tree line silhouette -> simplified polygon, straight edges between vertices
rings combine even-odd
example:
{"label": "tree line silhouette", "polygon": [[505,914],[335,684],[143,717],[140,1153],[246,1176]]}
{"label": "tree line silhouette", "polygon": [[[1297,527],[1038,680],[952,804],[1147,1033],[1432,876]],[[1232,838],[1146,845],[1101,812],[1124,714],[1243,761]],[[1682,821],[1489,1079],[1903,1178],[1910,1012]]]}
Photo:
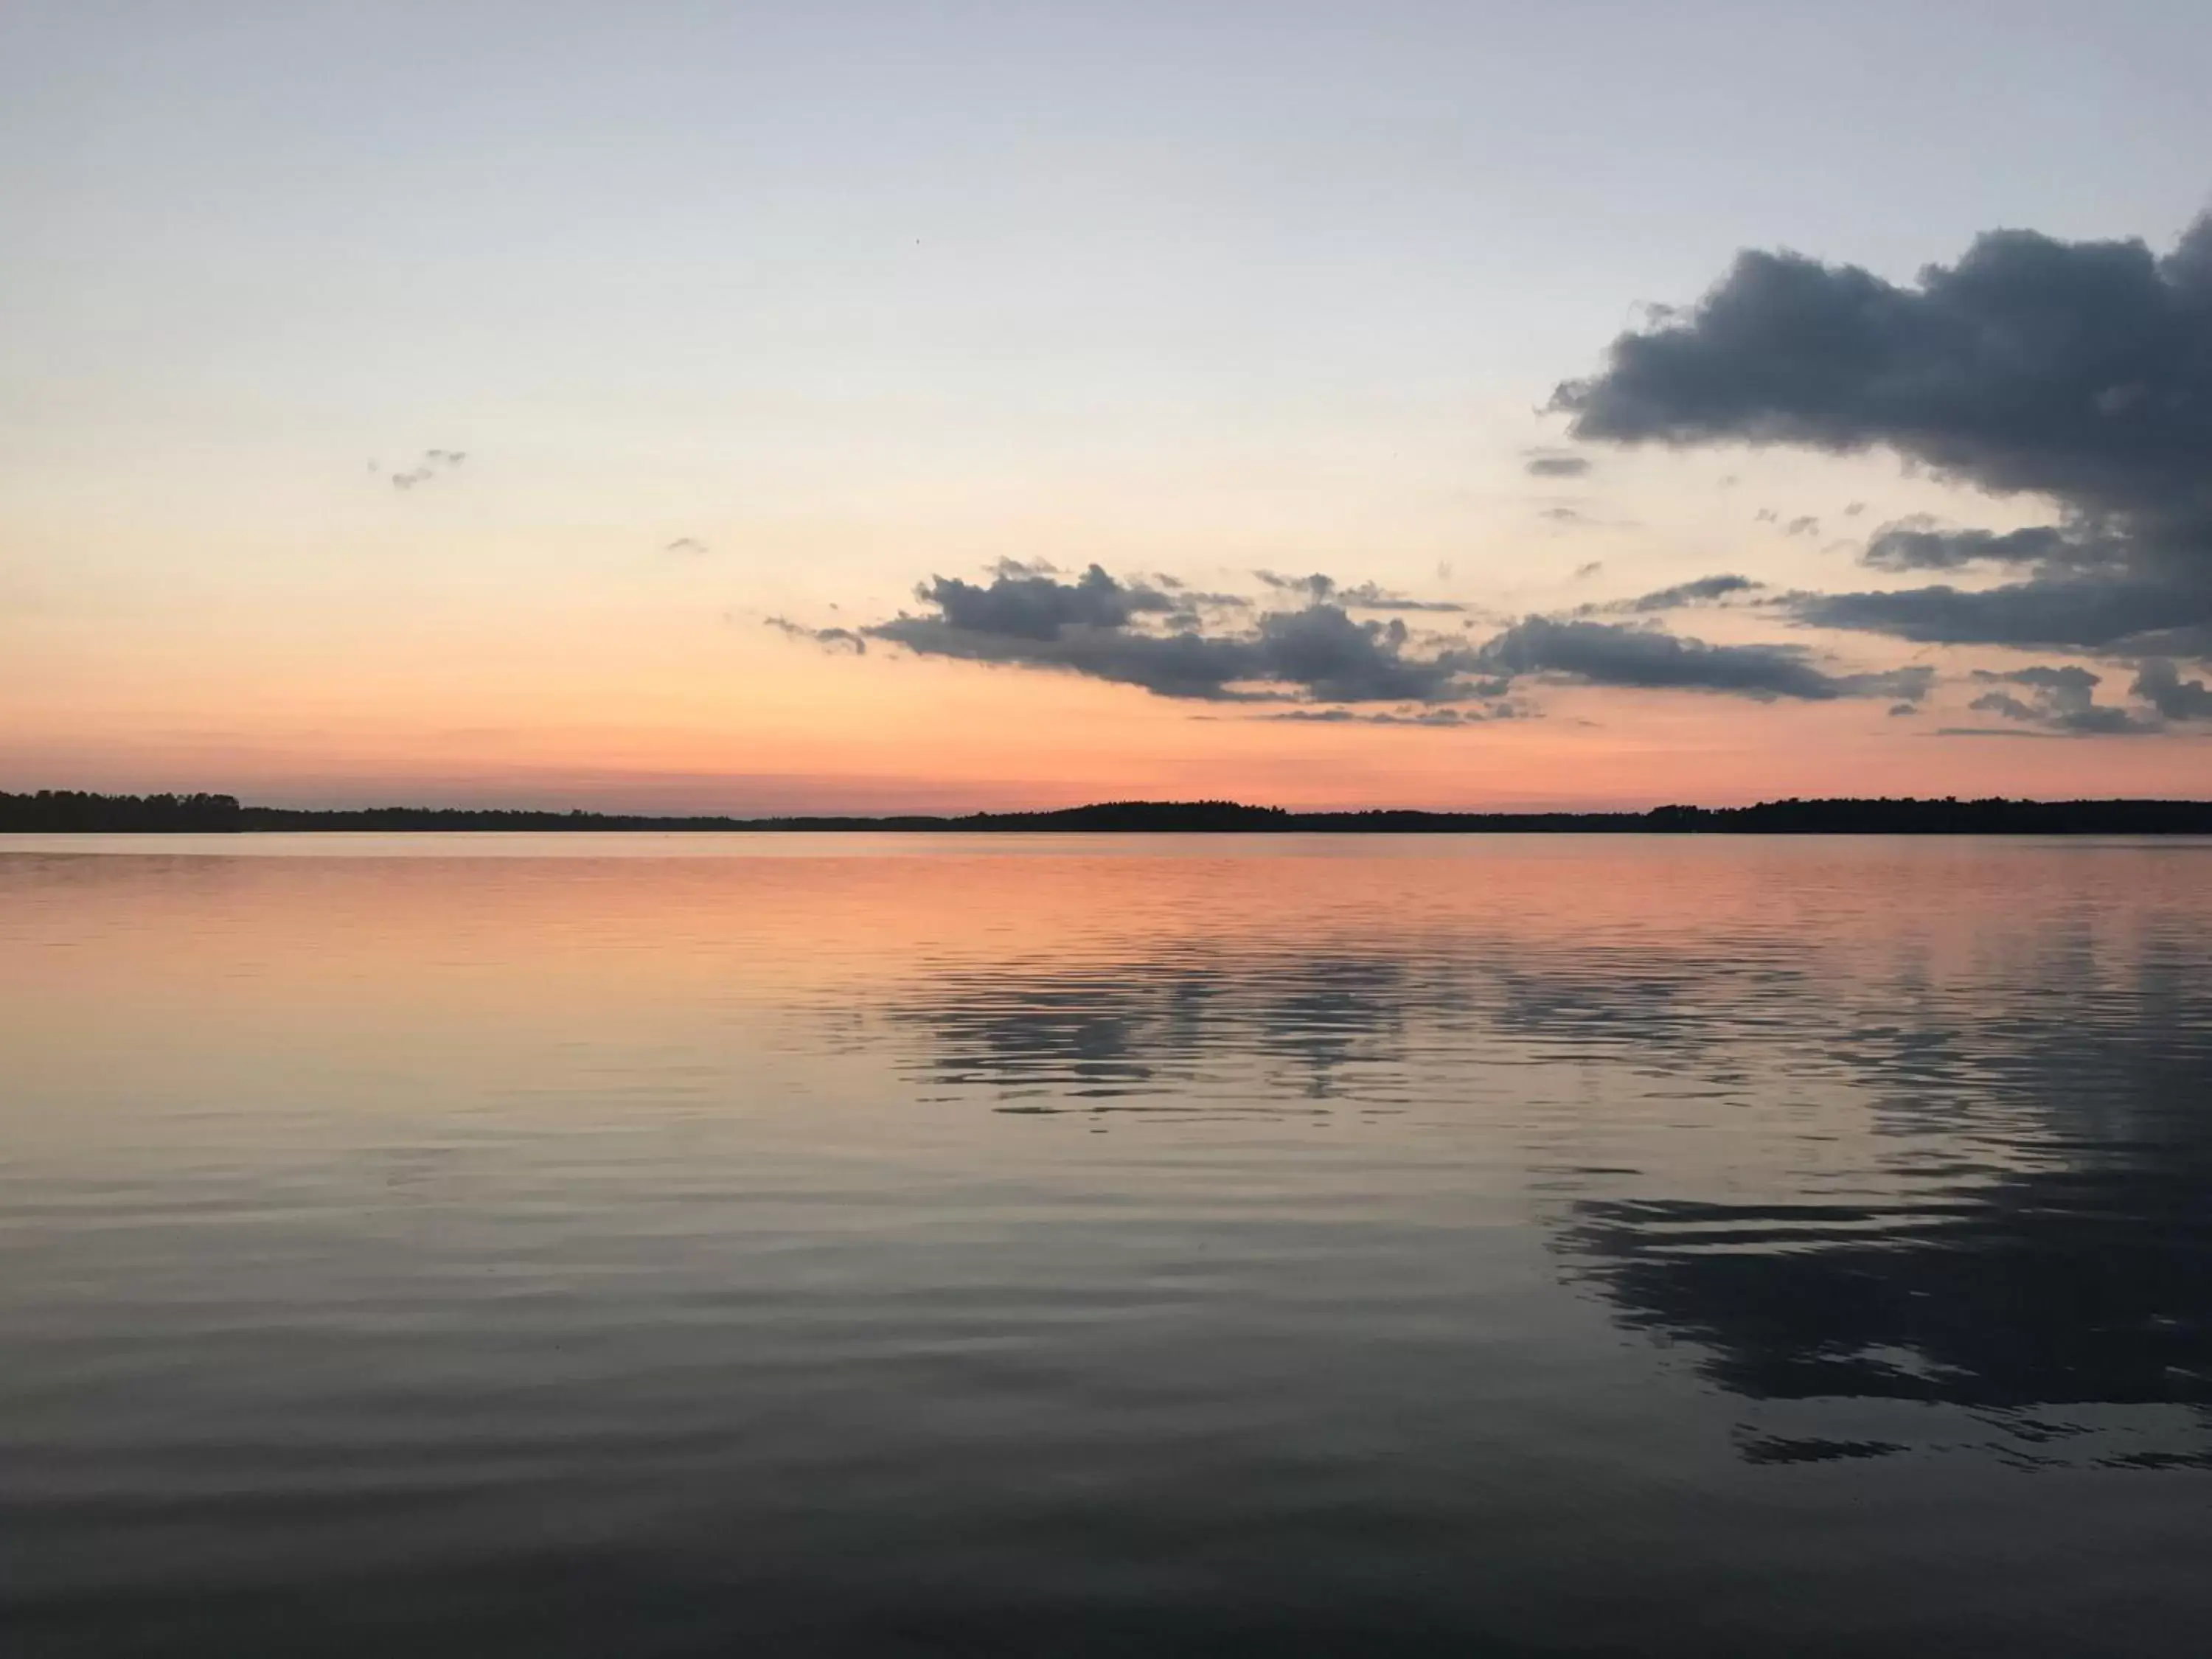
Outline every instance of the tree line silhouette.
{"label": "tree line silhouette", "polygon": [[1387,809],[1307,812],[1218,800],[1188,802],[1118,801],[1042,811],[986,812],[957,816],[800,816],[758,818],[403,806],[352,809],[301,809],[247,805],[222,793],[113,795],[70,791],[41,791],[0,794],[0,833],[205,833],[345,830],[422,831],[769,831],[922,830],[1162,833],[1706,833],[1931,835],[2212,835],[2212,801],[2142,799],[2039,801],[2002,799],[1789,799],[1741,807],[1660,806],[1644,812],[1459,812]]}

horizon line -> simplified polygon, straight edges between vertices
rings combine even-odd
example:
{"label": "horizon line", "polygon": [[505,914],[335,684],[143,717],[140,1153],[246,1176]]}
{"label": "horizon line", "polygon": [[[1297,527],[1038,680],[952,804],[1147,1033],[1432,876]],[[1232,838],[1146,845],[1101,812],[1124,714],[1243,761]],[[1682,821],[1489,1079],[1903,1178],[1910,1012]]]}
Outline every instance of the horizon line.
{"label": "horizon line", "polygon": [[1786,797],[1731,807],[1666,803],[1644,809],[1508,811],[1376,806],[1302,810],[1214,799],[1177,800],[1124,799],[1054,808],[943,813],[784,813],[756,817],[722,813],[610,812],[588,809],[402,805],[303,808],[255,805],[214,791],[128,795],[64,789],[0,793],[0,833],[253,833],[362,830],[444,832],[590,830],[633,832],[1033,830],[1059,832],[1190,833],[1314,831],[1696,830],[1908,834],[1975,833],[2212,835],[2212,799],[2117,797],[2047,800],[2002,797]]}

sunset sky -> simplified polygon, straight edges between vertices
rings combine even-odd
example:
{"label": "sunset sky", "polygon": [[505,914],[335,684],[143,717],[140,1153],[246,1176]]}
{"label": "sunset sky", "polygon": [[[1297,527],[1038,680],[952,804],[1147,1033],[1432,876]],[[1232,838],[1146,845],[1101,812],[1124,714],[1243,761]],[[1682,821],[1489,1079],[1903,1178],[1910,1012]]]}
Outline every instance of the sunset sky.
{"label": "sunset sky", "polygon": [[719,811],[955,809],[1201,794],[1291,805],[1632,806],[1822,794],[2212,794],[2212,9],[2199,3],[1870,3],[1784,17],[1757,3],[1362,4],[176,4],[16,0],[0,17],[0,788],[220,789],[267,804],[448,803]]}

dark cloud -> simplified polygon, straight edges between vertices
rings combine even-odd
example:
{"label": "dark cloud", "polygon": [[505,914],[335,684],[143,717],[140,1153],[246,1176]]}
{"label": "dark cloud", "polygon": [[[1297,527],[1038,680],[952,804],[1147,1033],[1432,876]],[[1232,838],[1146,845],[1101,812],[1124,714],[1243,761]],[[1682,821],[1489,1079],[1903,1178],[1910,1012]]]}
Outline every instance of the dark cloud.
{"label": "dark cloud", "polygon": [[1816,516],[1802,515],[1792,519],[1784,527],[1784,533],[1792,536],[1817,536],[1820,532],[1820,521]]}
{"label": "dark cloud", "polygon": [[1594,465],[1589,457],[1558,449],[1540,448],[1528,452],[1525,459],[1525,470],[1529,476],[1544,478],[1577,478],[1588,476]]}
{"label": "dark cloud", "polygon": [[1451,702],[1476,694],[1462,678],[1463,653],[1415,655],[1405,622],[1358,622],[1340,605],[1317,597],[1336,592],[1333,579],[1263,577],[1279,589],[1301,592],[1313,600],[1299,610],[1270,613],[1234,633],[1206,633],[1182,598],[1143,584],[1123,584],[1094,564],[1074,581],[1001,571],[987,585],[937,577],[915,590],[932,612],[902,616],[865,630],[868,635],[928,654],[975,661],[1063,670],[1171,697],[1217,701],[1303,698],[1322,702]]}
{"label": "dark cloud", "polygon": [[1164,635],[1138,633],[1117,628],[1070,626],[1049,639],[980,630],[958,625],[944,616],[902,616],[866,630],[871,637],[904,646],[919,654],[993,664],[1058,669],[1112,683],[1134,685],[1164,697],[1235,701],[1247,695],[1231,689],[1252,678],[1260,665],[1247,641],[1212,637],[1191,631]]}
{"label": "dark cloud", "polygon": [[1765,585],[1738,574],[1718,574],[1675,585],[1631,599],[1586,604],[1576,608],[1576,616],[1609,614],[1646,614],[1698,605],[1716,603],[1734,595],[1762,590]]}
{"label": "dark cloud", "polygon": [[1978,564],[2041,567],[2051,572],[2087,569],[2122,562],[2123,550],[2111,544],[2084,541],[2051,526],[2038,526],[2003,532],[1980,529],[1948,530],[1923,514],[1881,526],[1870,538],[1861,562],[1873,568],[1896,572],[1959,569]]}
{"label": "dark cloud", "polygon": [[1461,661],[1451,654],[1421,660],[1404,654],[1409,631],[1401,619],[1384,623],[1357,623],[1335,605],[1315,605],[1303,611],[1273,614],[1261,619],[1257,643],[1264,672],[1251,678],[1300,686],[1315,699],[1325,702],[1411,701],[1443,702],[1474,695],[1460,679]]}
{"label": "dark cloud", "polygon": [[1886,447],[1912,465],[1994,493],[2048,497],[2060,510],[2054,524],[2001,533],[1895,526],[1869,544],[1869,562],[1887,570],[1950,569],[1974,562],[2028,568],[2026,580],[1985,593],[1935,588],[1890,594],[1840,595],[1814,604],[1807,619],[1928,641],[2066,646],[2133,654],[2154,629],[2174,654],[2212,652],[2212,220],[2200,221],[2163,259],[2139,241],[2066,242],[2025,230],[1987,233],[1954,266],[1929,265],[1911,286],[1789,253],[1747,252],[1696,307],[1617,338],[1601,374],[1561,386],[1552,402],[1583,441],[1784,444],[1844,454]]}
{"label": "dark cloud", "polygon": [[1767,700],[1783,698],[1811,701],[1868,696],[1917,702],[1933,685],[1933,670],[1916,667],[1872,674],[1832,675],[1815,666],[1798,647],[1767,645],[1715,645],[1644,627],[1531,617],[1509,629],[1480,648],[1479,663],[1504,675],[1551,674],[1608,686],[1704,690]]}
{"label": "dark cloud", "polygon": [[[1944,585],[1899,590],[1793,595],[1789,604],[1794,615],[1814,626],[1877,633],[1926,643],[1983,644],[2098,650],[2125,648],[2157,631],[2212,624],[2212,592],[2193,593],[2123,578],[2063,577],[2051,574],[1989,589],[1968,590]],[[2197,654],[2185,645],[2173,654]]]}
{"label": "dark cloud", "polygon": [[667,543],[664,546],[663,550],[669,553],[687,556],[704,555],[708,550],[707,544],[697,538],[687,536],[679,538]]}
{"label": "dark cloud", "polygon": [[2134,695],[2151,704],[2163,719],[2172,721],[2212,720],[2212,689],[2201,680],[2183,680],[2172,660],[2155,659],[2143,662],[2131,689]]}
{"label": "dark cloud", "polygon": [[1854,501],[1847,505],[1842,511],[1844,517],[1857,517],[1865,511],[1866,504],[1863,501]]}
{"label": "dark cloud", "polygon": [[2051,732],[2094,735],[2120,735],[2157,730],[2160,723],[2155,715],[2145,716],[2119,707],[2096,703],[2094,694],[2102,677],[2079,666],[2037,665],[2004,672],[1977,671],[1972,678],[1978,682],[2022,688],[2025,696],[2010,690],[1993,690],[1975,698],[1969,706],[1974,712],[1990,714]]}
{"label": "dark cloud", "polygon": [[1177,601],[1155,587],[1120,583],[1094,563],[1076,581],[1063,583],[1036,566],[1024,566],[1004,562],[987,586],[957,579],[934,578],[917,588],[915,596],[937,606],[945,624],[959,630],[1039,641],[1054,641],[1067,629],[1117,629],[1141,614],[1170,612]]}

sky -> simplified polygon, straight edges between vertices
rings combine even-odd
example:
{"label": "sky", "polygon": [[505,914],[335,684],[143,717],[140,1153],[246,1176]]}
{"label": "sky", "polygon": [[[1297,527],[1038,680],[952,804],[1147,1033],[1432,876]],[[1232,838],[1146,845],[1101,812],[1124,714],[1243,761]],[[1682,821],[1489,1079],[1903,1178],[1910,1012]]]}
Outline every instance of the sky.
{"label": "sky", "polygon": [[1300,805],[1619,807],[1819,794],[2212,795],[2212,230],[2191,233],[2212,204],[2212,10],[2196,3],[1320,5],[259,3],[12,0],[0,33],[0,788],[219,789],[270,804],[456,803],[748,812],[960,809],[1198,795]]}

